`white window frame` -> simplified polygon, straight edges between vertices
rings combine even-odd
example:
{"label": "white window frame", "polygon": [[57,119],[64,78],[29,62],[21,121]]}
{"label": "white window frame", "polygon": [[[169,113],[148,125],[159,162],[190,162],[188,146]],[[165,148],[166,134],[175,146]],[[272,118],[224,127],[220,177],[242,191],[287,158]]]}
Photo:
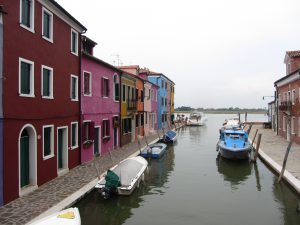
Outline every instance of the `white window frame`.
{"label": "white window frame", "polygon": [[[71,150],[75,149],[79,147],[78,134],[78,122],[71,122]],[[72,143],[73,145],[73,141],[72,139],[73,135],[72,131],[73,133],[73,125],[76,125],[76,132],[75,136],[76,140],[76,145],[73,146]]]}
{"label": "white window frame", "polygon": [[[92,96],[92,73],[87,71],[83,71],[83,83],[82,81],[83,85],[83,95],[86,96]],[[84,91],[85,87],[85,80],[84,75],[85,73],[89,74],[89,94],[85,94],[85,89]]]}
{"label": "white window frame", "polygon": [[[48,10],[46,8],[42,7],[42,37],[46,40],[52,43],[53,43],[53,13],[52,13]],[[50,17],[50,26],[49,28],[50,36],[49,38],[45,36],[44,35],[43,30],[44,32],[44,13],[47,13]]]}
{"label": "white window frame", "polygon": [[[70,95],[71,101],[76,101],[80,100],[78,98],[78,76],[74,75],[71,74],[70,85]],[[76,80],[76,87],[75,85],[76,91],[75,89],[76,96],[73,100],[72,95],[72,78],[75,78]]]}
{"label": "white window frame", "polygon": [[[102,121],[102,125],[104,126],[104,121],[109,121],[107,122],[108,126],[108,130],[110,131],[109,125],[110,127],[110,122],[109,118],[104,118]],[[108,132],[107,131],[106,129],[105,132],[103,132],[103,139],[110,137],[110,132],[108,135],[104,135]],[[105,127],[103,127],[103,131],[105,129]]]}
{"label": "white window frame", "polygon": [[21,27],[33,33],[35,33],[34,28],[34,20],[35,4],[35,0],[32,0],[31,2],[32,6],[30,10],[31,11],[30,14],[31,18],[30,19],[30,27],[28,27],[22,23],[22,0],[20,0],[20,18],[19,22]]}
{"label": "white window frame", "polygon": [[[71,29],[71,44],[70,49],[71,47],[71,53],[77,56],[78,56],[78,46],[79,48],[78,44],[79,36],[78,32],[73,29]],[[72,36],[73,38],[73,33],[76,34],[76,43],[75,48],[76,48],[74,52],[72,48],[73,46],[73,40]]]}
{"label": "white window frame", "polygon": [[[115,73],[113,76],[113,96],[114,102],[118,102],[120,101],[121,95],[120,91],[121,93],[120,83],[120,79],[118,75],[118,74]],[[116,91],[115,88],[115,84],[119,84],[119,96],[119,100],[116,100],[116,94],[115,96]],[[115,82],[115,81],[115,76],[117,80],[117,82]]]}
{"label": "white window frame", "polygon": [[[24,97],[35,97],[34,92],[34,62],[23,58],[19,57],[19,96]],[[31,65],[30,82],[30,94],[25,94],[21,93],[21,63],[23,62]]]}
{"label": "white window frame", "polygon": [[[104,82],[104,80],[107,80],[108,85],[107,88],[107,93],[104,93],[104,84],[101,85],[102,93],[102,97],[105,98],[109,98],[110,94],[110,93],[109,89],[110,90],[109,84],[110,86],[109,78],[107,77],[102,77],[101,83],[102,82]],[[108,95],[103,95],[106,94]]]}
{"label": "white window frame", "polygon": [[[43,159],[46,160],[50,158],[54,157],[54,125],[46,125],[44,126],[43,127],[43,134],[42,139],[43,137],[43,147],[42,145],[43,151]],[[44,132],[45,128],[49,128],[50,126],[51,130],[51,138],[50,143],[51,151],[50,155],[46,156],[44,154]]]}
{"label": "white window frame", "polygon": [[[49,99],[54,99],[53,90],[53,68],[43,65],[41,67],[41,94],[42,98]],[[43,93],[43,69],[46,69],[50,71],[50,85],[49,83],[50,87],[49,87],[50,89],[50,95],[48,96],[44,96]]]}

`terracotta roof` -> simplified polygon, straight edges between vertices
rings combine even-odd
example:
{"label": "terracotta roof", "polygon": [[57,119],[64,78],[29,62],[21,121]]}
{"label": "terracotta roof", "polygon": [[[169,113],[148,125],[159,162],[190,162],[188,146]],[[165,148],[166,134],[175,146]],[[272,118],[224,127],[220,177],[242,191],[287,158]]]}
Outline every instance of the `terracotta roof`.
{"label": "terracotta roof", "polygon": [[300,57],[300,50],[296,50],[294,51],[286,51],[286,53],[289,57],[294,58]]}
{"label": "terracotta roof", "polygon": [[123,69],[138,69],[139,67],[139,65],[130,65],[128,66],[118,66],[118,68]]}

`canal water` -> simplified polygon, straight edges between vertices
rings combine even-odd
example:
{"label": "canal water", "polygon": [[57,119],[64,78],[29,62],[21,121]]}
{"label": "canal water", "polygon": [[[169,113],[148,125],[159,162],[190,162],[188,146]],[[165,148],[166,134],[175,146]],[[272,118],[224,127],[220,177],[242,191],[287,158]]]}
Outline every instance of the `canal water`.
{"label": "canal water", "polygon": [[[82,224],[87,225],[99,224],[104,225],[118,225],[122,224],[135,225],[151,225],[155,224],[168,225],[251,225],[300,225],[300,213],[295,212],[300,199],[285,183],[277,184],[277,177],[259,159],[257,164],[252,164],[247,161],[242,162],[225,160],[221,158],[217,159],[216,145],[219,133],[219,129],[224,120],[233,116],[212,114],[208,116],[206,126],[200,127],[187,127],[179,131],[178,141],[173,145],[168,146],[168,151],[162,159],[149,161],[149,168],[145,176],[145,180],[131,196],[115,196],[108,200],[103,200],[98,192],[94,190],[74,205],[79,208],[82,220]],[[248,115],[248,121],[263,121],[267,119],[262,115]]]}

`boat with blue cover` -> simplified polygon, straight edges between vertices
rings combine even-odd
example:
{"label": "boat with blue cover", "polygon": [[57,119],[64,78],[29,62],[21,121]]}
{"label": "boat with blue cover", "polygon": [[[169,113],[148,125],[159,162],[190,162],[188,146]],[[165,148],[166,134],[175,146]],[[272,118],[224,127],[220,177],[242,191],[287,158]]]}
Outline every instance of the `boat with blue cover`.
{"label": "boat with blue cover", "polygon": [[225,129],[224,128],[220,129],[220,138],[217,145],[217,149],[222,157],[230,159],[248,159],[252,148],[250,143],[248,139],[248,133],[242,129],[237,127],[234,127]]}
{"label": "boat with blue cover", "polygon": [[164,142],[168,143],[172,143],[176,141],[177,139],[177,132],[173,131],[174,130],[170,130],[166,132],[163,137]]}
{"label": "boat with blue cover", "polygon": [[165,153],[167,149],[167,145],[163,143],[156,143],[148,145],[142,150],[141,151],[140,155],[145,158],[159,158]]}

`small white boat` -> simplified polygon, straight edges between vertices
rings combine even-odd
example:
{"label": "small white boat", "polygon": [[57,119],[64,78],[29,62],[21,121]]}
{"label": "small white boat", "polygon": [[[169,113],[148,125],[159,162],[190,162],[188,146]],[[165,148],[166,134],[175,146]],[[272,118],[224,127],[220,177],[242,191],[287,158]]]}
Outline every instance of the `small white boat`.
{"label": "small white boat", "polygon": [[74,207],[76,208],[69,208],[55,213],[38,220],[37,220],[33,222],[29,224],[31,225],[51,225],[55,224],[68,225],[79,225],[81,224],[81,220],[78,208]]}
{"label": "small white boat", "polygon": [[159,158],[166,152],[167,146],[166,144],[162,143],[155,143],[147,146],[142,150],[140,155],[145,158]]}
{"label": "small white boat", "polygon": [[139,185],[140,181],[144,178],[144,173],[148,165],[147,160],[140,156],[128,158],[122,161],[107,171],[106,175],[99,180],[95,187],[100,192],[104,199],[108,198],[114,193],[121,195],[131,195],[135,188]]}
{"label": "small white boat", "polygon": [[193,112],[191,112],[187,121],[187,125],[190,126],[201,126],[205,125],[205,123],[207,119],[204,113],[203,112],[195,111]]}

